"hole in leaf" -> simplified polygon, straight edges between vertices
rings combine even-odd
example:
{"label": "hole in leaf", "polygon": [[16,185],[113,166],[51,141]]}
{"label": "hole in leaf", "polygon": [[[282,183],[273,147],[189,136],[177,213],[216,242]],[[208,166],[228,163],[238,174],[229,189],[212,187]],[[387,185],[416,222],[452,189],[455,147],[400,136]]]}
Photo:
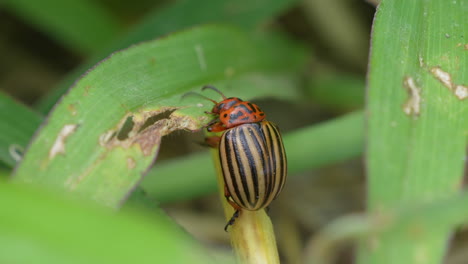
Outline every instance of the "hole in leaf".
{"label": "hole in leaf", "polygon": [[132,130],[134,126],[133,117],[134,116],[128,116],[124,123],[120,129],[117,135],[117,139],[121,141],[127,139],[129,136],[129,134]]}
{"label": "hole in leaf", "polygon": [[167,110],[165,111],[150,117],[146,119],[144,123],[140,128],[138,132],[140,132],[147,128],[148,127],[163,119],[168,119],[173,112],[178,109],[170,109],[172,110]]}

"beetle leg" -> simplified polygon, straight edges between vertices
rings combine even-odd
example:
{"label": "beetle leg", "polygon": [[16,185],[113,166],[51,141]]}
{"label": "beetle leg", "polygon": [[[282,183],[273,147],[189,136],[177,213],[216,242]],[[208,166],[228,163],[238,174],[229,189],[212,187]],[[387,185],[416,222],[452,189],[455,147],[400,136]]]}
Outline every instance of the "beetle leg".
{"label": "beetle leg", "polygon": [[224,228],[225,231],[227,232],[228,227],[234,224],[234,223],[237,217],[238,219],[240,212],[240,210],[236,210],[231,218],[227,223]]}
{"label": "beetle leg", "polygon": [[224,230],[227,232],[228,227],[234,224],[235,220],[239,217],[241,211],[241,207],[236,204],[231,198],[231,196],[226,186],[224,186],[224,195],[227,201],[235,210],[235,211],[231,218],[227,223],[225,226]]}
{"label": "beetle leg", "polygon": [[217,118],[214,119],[210,121],[210,122],[203,126],[203,127],[208,128],[216,124],[217,123],[219,123],[219,119]]}
{"label": "beetle leg", "polygon": [[241,207],[235,203],[231,198],[230,200],[231,196],[228,190],[226,184],[224,187],[224,195],[227,201],[236,211],[240,211],[241,209]]}
{"label": "beetle leg", "polygon": [[221,138],[218,136],[210,136],[212,137],[207,137],[205,138],[205,142],[201,143],[202,146],[206,146],[214,148],[218,148],[217,147]]}
{"label": "beetle leg", "polygon": [[220,132],[226,130],[226,126],[225,128],[221,122],[217,122],[212,124],[207,125],[207,130],[210,132]]}

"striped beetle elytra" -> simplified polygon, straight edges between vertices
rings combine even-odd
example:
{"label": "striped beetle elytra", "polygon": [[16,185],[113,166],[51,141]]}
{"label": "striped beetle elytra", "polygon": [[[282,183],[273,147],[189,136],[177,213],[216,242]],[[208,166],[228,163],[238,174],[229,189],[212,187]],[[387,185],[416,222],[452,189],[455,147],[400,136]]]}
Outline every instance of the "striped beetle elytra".
{"label": "striped beetle elytra", "polygon": [[224,132],[220,137],[214,136],[207,139],[207,143],[213,147],[217,146],[224,180],[224,194],[228,202],[236,211],[225,226],[225,230],[235,222],[242,210],[256,211],[267,207],[280,193],[285,183],[287,175],[287,159],[281,135],[277,126],[269,121],[265,120],[266,115],[256,104],[233,97],[228,98],[213,86],[206,85],[201,90],[209,89],[214,90],[222,96],[223,100],[218,102],[202,95],[194,94],[209,100],[215,104],[211,111],[206,113],[214,115],[214,119],[205,126],[209,132]]}

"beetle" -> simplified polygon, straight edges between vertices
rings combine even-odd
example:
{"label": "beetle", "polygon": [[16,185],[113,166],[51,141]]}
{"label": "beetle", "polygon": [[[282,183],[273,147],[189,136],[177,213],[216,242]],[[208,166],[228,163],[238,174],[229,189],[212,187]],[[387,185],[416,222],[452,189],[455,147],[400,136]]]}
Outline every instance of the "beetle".
{"label": "beetle", "polygon": [[201,90],[211,89],[221,95],[223,99],[219,102],[199,94],[192,93],[210,101],[215,104],[210,112],[205,112],[215,117],[205,126],[209,132],[223,132],[222,136],[207,138],[207,143],[213,147],[217,147],[224,180],[224,195],[228,203],[234,208],[235,212],[224,228],[226,232],[229,226],[233,225],[242,210],[256,211],[267,207],[279,194],[283,188],[287,175],[287,159],[281,135],[277,126],[272,122],[265,120],[266,115],[257,105],[236,97],[227,97],[214,86],[206,85]]}

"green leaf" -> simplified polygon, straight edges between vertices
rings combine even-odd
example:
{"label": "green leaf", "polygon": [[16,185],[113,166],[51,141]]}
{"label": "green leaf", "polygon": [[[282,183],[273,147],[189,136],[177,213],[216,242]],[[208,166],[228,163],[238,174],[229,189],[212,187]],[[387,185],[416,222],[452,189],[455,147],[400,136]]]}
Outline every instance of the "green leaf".
{"label": "green leaf", "polygon": [[[465,46],[468,30],[466,24],[467,2],[435,0],[429,1],[400,1],[382,1],[375,19],[368,82],[369,86],[367,110],[369,114],[368,127],[367,162],[368,176],[368,206],[371,211],[384,211],[395,206],[414,203],[423,200],[432,200],[453,194],[460,190],[465,162],[468,124],[468,104],[466,99],[468,78],[466,67],[468,61]],[[425,263],[440,263],[445,252],[448,235],[447,230],[435,229],[425,240],[416,243],[407,237],[412,235],[404,231],[373,238],[368,247],[361,247],[360,263],[419,263],[418,255],[424,254]],[[380,245],[372,248],[371,243]]]}
{"label": "green leaf", "polygon": [[[307,263],[328,263],[332,262],[332,258],[337,256],[336,251],[343,242],[347,242],[351,239],[375,239],[379,236],[384,235],[389,237],[393,243],[402,243],[401,236],[402,232],[406,234],[405,240],[410,240],[414,245],[424,244],[426,240],[434,240],[433,236],[441,231],[446,232],[455,226],[459,226],[468,223],[468,212],[465,207],[468,202],[468,193],[465,192],[461,194],[454,194],[449,197],[434,201],[408,205],[382,212],[367,214],[355,214],[344,216],[333,221],[320,231],[310,244],[308,259]],[[428,252],[420,250],[415,257],[415,261],[410,263],[428,263],[430,256]],[[366,249],[371,251],[373,247],[380,247],[375,243]],[[399,251],[392,254],[406,254],[411,252]],[[382,259],[389,256],[378,256]],[[398,263],[396,257],[393,263]],[[394,250],[399,250],[395,246]]]}
{"label": "green leaf", "polygon": [[[362,112],[356,112],[316,125],[304,128],[284,135],[284,143],[288,159],[288,174],[292,176],[301,172],[322,166],[328,165],[360,155],[363,149],[364,135],[364,121]],[[175,159],[159,164],[153,168],[143,180],[142,186],[146,193],[150,195],[160,202],[167,202],[192,198],[198,195],[216,190],[216,180],[210,154],[202,153]],[[200,166],[200,164],[210,164],[210,166]]]}
{"label": "green leaf", "polygon": [[160,145],[161,137],[177,130],[197,130],[211,118],[202,112],[211,108],[212,103],[194,96],[181,101],[182,94],[208,83],[217,85],[224,90],[226,86],[234,88],[229,94],[241,94],[246,98],[263,95],[280,96],[287,98],[297,97],[294,88],[298,86],[296,73],[305,61],[305,54],[301,48],[279,37],[271,36],[254,40],[251,36],[230,27],[216,26],[205,26],[176,34],[162,39],[143,43],[114,54],[89,71],[76,84],[54,109],[16,171],[16,180],[39,183],[66,189],[113,207],[117,206],[131,191],[154,160]]}
{"label": "green leaf", "polygon": [[365,93],[364,90],[365,84],[364,79],[350,75],[338,74],[329,74],[324,76],[314,76],[310,81],[308,86],[311,99],[316,103],[329,108],[332,111],[340,110],[361,109],[364,104],[364,97]]}
{"label": "green leaf", "polygon": [[39,104],[40,112],[47,113],[70,86],[83,72],[113,52],[127,47],[138,42],[150,40],[162,36],[184,29],[190,28],[196,25],[218,23],[228,23],[250,31],[257,28],[299,1],[295,0],[208,0],[201,1],[186,0],[180,0],[164,9],[156,9],[149,13],[143,21],[132,29],[125,36],[96,54],[93,58],[70,74],[57,88],[54,92],[48,94]]}
{"label": "green leaf", "polygon": [[39,1],[21,0],[5,0],[2,4],[27,22],[36,26],[39,30],[47,33],[54,39],[75,50],[85,54],[99,50],[108,45],[115,37],[119,29],[119,23],[112,15],[95,1],[83,0],[66,1],[56,0],[43,0]]}
{"label": "green leaf", "polygon": [[201,247],[179,227],[163,213],[153,211],[151,214],[133,211],[115,212],[105,208],[99,208],[95,205],[81,203],[68,199],[50,191],[34,189],[30,186],[24,186],[2,183],[0,185],[0,251],[0,263],[7,263],[155,263],[213,263]]}
{"label": "green leaf", "polygon": [[16,163],[21,157],[32,135],[39,125],[42,120],[41,116],[35,113],[27,107],[18,103],[8,96],[0,92],[0,160],[8,166],[10,167],[14,167]]}

